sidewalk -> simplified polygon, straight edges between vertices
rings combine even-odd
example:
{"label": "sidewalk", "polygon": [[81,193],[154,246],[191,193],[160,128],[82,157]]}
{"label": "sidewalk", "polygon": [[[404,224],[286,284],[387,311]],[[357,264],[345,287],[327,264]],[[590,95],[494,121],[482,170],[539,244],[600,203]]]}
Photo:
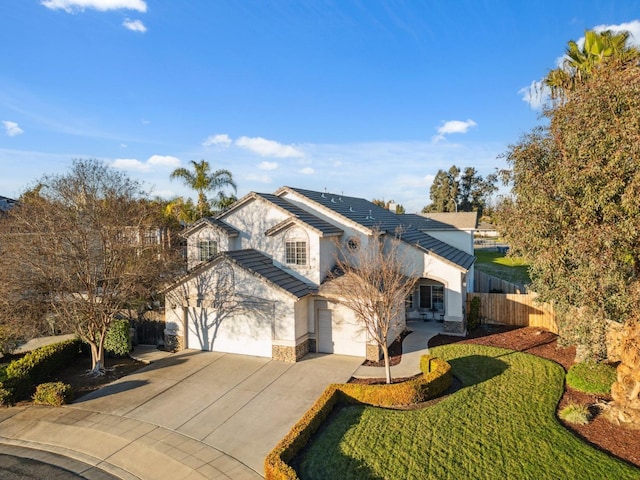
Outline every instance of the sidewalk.
{"label": "sidewalk", "polygon": [[[433,337],[444,332],[443,324],[433,321],[411,320],[407,322],[407,328],[413,332],[403,340],[402,351],[402,358],[399,364],[391,367],[391,376],[394,378],[404,378],[413,376],[421,373],[420,368],[420,357],[429,353],[428,348],[428,341]],[[361,366],[354,372],[353,376],[357,378],[385,378],[385,371],[384,367]]]}

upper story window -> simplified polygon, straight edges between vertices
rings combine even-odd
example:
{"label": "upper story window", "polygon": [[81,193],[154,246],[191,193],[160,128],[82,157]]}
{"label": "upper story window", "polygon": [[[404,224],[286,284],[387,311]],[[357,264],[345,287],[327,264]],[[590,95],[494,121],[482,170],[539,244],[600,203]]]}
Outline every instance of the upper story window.
{"label": "upper story window", "polygon": [[198,242],[199,261],[206,261],[213,257],[217,252],[218,246],[217,241],[213,240],[202,240]]}
{"label": "upper story window", "polygon": [[307,265],[307,241],[285,241],[285,246],[286,264]]}
{"label": "upper story window", "polygon": [[308,253],[308,235],[302,228],[292,228],[285,234],[285,263],[291,265],[296,265],[305,266],[309,264]]}

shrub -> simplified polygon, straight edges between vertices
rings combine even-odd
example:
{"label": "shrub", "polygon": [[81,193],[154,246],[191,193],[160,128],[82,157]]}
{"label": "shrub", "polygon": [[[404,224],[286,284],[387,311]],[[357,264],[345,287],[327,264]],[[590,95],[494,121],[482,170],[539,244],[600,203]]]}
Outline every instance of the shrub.
{"label": "shrub", "polygon": [[76,358],[80,348],[81,341],[74,339],[45,346],[28,353],[20,359],[13,361],[7,366],[4,386],[11,391],[15,400],[20,400],[31,396],[35,386],[41,383],[57,370],[66,366]]}
{"label": "shrub", "polygon": [[479,322],[480,310],[480,302],[481,302],[479,297],[473,297],[470,303],[469,312],[467,318],[467,324],[468,330],[472,330],[477,326]]}
{"label": "shrub", "polygon": [[587,406],[580,404],[572,403],[563,408],[559,413],[560,418],[564,420],[569,423],[574,424],[584,425],[588,424],[591,419],[591,415]]}
{"label": "shrub", "polygon": [[567,385],[575,389],[586,393],[599,394],[610,394],[612,384],[616,381],[616,371],[614,367],[608,364],[592,362],[584,362],[575,364],[571,366],[566,376]]}
{"label": "shrub", "polygon": [[9,389],[5,388],[3,383],[1,381],[0,384],[0,405],[7,406],[11,405],[13,402],[13,397],[12,393]]}
{"label": "shrub", "polygon": [[130,334],[130,325],[128,320],[124,319],[119,319],[111,322],[105,337],[104,347],[106,351],[116,356],[126,356],[131,350],[132,346]]}
{"label": "shrub", "polygon": [[44,405],[60,406],[68,403],[73,400],[73,390],[71,385],[60,382],[52,382],[48,383],[44,383],[37,386],[33,399],[35,404]]}
{"label": "shrub", "polygon": [[270,480],[294,480],[299,478],[289,463],[306,444],[330,414],[337,403],[358,403],[379,406],[397,406],[420,402],[436,396],[447,390],[452,382],[451,367],[447,362],[425,354],[420,361],[420,368],[423,374],[414,379],[396,384],[374,385],[352,384],[333,384],[328,386],[320,397],[270,453],[265,460],[265,479]]}

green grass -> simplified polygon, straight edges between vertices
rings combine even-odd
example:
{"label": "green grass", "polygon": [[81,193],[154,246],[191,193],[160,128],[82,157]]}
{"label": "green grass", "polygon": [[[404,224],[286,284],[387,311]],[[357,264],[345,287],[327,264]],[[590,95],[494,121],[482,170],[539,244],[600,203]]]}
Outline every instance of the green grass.
{"label": "green grass", "polygon": [[609,394],[611,391],[611,387],[616,380],[616,369],[611,365],[602,363],[588,362],[583,362],[571,366],[567,374],[566,379],[568,385],[577,390],[588,393],[599,394]]}
{"label": "green grass", "polygon": [[496,251],[481,249],[476,249],[474,253],[477,259],[475,265],[478,270],[488,274],[519,285],[527,285],[531,283],[528,270],[528,265],[522,258],[516,257],[510,257]]}
{"label": "green grass", "polygon": [[555,363],[527,354],[489,347],[453,344],[431,349],[433,354],[450,362],[455,374],[465,387],[436,404],[421,410],[397,411],[365,406],[348,406],[339,410],[296,461],[296,468],[301,479],[462,479],[494,479],[498,478],[529,479],[595,479],[610,478],[623,479],[640,478],[640,471],[582,442],[563,427],[555,417],[555,410],[563,391],[564,370]]}

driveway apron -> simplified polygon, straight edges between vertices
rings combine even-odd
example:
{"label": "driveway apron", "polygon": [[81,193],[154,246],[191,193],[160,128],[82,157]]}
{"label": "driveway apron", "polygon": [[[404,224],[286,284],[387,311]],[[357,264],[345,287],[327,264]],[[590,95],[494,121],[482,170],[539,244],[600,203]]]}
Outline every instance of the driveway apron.
{"label": "driveway apron", "polygon": [[362,362],[362,358],[334,355],[308,354],[302,361],[291,364],[258,357],[188,350],[162,360],[80,399],[70,407],[133,419],[173,431],[217,449],[262,475],[265,456],[315,401],[330,383],[346,382]]}

